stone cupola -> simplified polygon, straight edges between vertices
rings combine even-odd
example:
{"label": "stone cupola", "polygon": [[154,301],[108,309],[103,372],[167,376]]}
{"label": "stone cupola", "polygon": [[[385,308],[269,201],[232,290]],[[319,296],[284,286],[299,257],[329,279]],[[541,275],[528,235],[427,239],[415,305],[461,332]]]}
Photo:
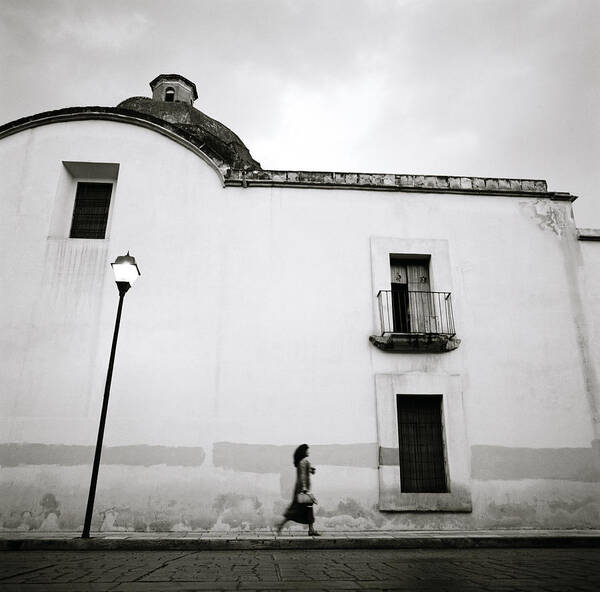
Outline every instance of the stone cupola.
{"label": "stone cupola", "polygon": [[202,150],[216,166],[224,171],[231,169],[248,170],[261,170],[260,163],[253,159],[248,149],[237,135],[226,126],[195,108],[193,104],[198,97],[195,84],[181,75],[175,74],[161,74],[149,83],[152,90],[152,98],[137,96],[126,99],[117,105],[117,109],[128,113],[135,112],[152,118],[157,123],[163,122],[170,130],[180,134],[182,138],[199,146]]}
{"label": "stone cupola", "polygon": [[156,101],[173,102],[177,102],[192,105],[198,97],[195,84],[179,74],[161,74],[149,83],[152,90],[152,99]]}

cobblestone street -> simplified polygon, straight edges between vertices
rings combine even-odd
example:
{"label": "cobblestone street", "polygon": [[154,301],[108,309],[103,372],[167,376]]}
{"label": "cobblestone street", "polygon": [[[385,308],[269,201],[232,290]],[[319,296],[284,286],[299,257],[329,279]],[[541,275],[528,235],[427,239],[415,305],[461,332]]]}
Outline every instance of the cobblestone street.
{"label": "cobblestone street", "polygon": [[546,591],[550,592],[595,591],[600,590],[600,549],[576,549],[372,550],[191,551],[2,551],[0,561],[0,588],[1,592],[24,591],[116,591],[147,592],[195,590],[311,590],[365,590],[472,591],[479,590],[502,591]]}

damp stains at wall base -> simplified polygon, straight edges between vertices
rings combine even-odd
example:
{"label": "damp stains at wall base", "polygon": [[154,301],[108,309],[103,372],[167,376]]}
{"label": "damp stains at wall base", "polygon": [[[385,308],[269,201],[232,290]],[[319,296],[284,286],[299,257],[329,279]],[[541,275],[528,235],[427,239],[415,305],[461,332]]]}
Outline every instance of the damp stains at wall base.
{"label": "damp stains at wall base", "polygon": [[[93,525],[94,530],[133,532],[221,531],[248,532],[272,529],[291,500],[295,476],[293,467],[281,468],[279,472],[243,471],[204,464],[197,466],[159,464],[150,466],[110,464],[101,466]],[[332,531],[525,528],[555,529],[597,528],[600,523],[600,483],[563,478],[528,478],[506,474],[500,479],[491,479],[479,469],[479,477],[472,480],[472,512],[380,512],[378,507],[376,466],[358,467],[318,464],[313,488],[319,500],[315,515],[320,528]],[[0,467],[0,528],[6,531],[71,531],[81,529],[90,474],[89,464],[73,465],[25,465]]]}

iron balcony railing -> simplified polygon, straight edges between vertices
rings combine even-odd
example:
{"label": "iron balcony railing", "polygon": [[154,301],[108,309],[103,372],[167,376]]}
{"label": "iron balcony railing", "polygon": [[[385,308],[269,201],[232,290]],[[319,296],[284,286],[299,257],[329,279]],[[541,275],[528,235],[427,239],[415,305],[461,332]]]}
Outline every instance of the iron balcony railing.
{"label": "iron balcony railing", "polygon": [[451,293],[447,292],[414,291],[396,290],[382,290],[377,294],[381,326],[381,334],[393,333],[412,334],[432,334],[454,336],[455,332],[451,297]]}

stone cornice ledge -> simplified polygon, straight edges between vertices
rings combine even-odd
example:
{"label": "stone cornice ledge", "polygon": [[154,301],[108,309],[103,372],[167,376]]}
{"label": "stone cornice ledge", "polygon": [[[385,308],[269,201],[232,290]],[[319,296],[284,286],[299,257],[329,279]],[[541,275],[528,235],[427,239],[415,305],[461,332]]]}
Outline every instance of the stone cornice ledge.
{"label": "stone cornice ledge", "polygon": [[578,240],[585,241],[600,241],[600,229],[577,228]]}
{"label": "stone cornice ledge", "polygon": [[532,196],[548,198],[559,201],[573,201],[577,198],[569,193],[557,192],[548,192],[546,180],[493,178],[449,176],[361,173],[262,170],[247,171],[232,169],[225,175],[225,186],[234,186],[251,187],[278,186],[312,188],[379,190],[413,192],[461,193],[512,196]]}
{"label": "stone cornice ledge", "polygon": [[141,112],[111,107],[88,106],[68,108],[41,113],[16,120],[0,126],[0,139],[37,126],[72,121],[96,119],[118,121],[148,128],[170,138],[198,155],[216,170],[225,186],[257,187],[274,186],[308,188],[373,190],[430,193],[448,193],[547,198],[557,201],[574,201],[577,197],[565,192],[548,192],[546,180],[446,176],[306,171],[252,170],[232,169],[193,135],[188,133],[181,127]]}

